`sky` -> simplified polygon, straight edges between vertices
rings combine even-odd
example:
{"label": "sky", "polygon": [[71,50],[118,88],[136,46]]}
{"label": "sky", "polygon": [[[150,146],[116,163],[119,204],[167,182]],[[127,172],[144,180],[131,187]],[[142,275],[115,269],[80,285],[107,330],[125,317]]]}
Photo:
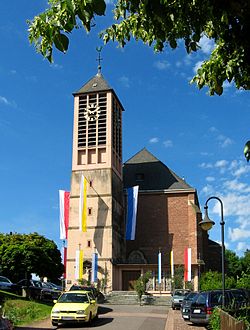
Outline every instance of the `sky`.
{"label": "sky", "polygon": [[[102,74],[109,84],[114,89],[125,109],[123,116],[123,158],[124,162],[145,147],[167,166],[197,190],[201,211],[208,197],[215,196],[222,200],[225,224],[225,246],[240,256],[250,247],[250,165],[246,161],[243,154],[244,145],[250,138],[250,100],[248,91],[238,90],[231,84],[225,83],[223,96],[209,96],[207,89],[198,90],[196,86],[189,83],[200,63],[208,57],[214,45],[210,40],[203,38],[200,43],[201,49],[198,53],[187,55],[180,41],[177,51],[167,48],[160,54],[155,54],[152,48],[139,42],[132,41],[122,49],[112,42],[102,48]],[[111,23],[112,3],[107,5],[108,14],[96,21],[96,25],[88,35],[83,28],[73,32],[70,37],[69,51],[65,55],[55,50],[53,65],[41,57],[29,43],[26,20],[31,19],[46,8],[46,0],[14,0],[1,2],[0,36],[1,40],[0,63],[0,148],[1,152],[0,173],[1,180],[0,199],[0,232],[7,233],[12,232],[25,233],[36,232],[55,241],[59,248],[63,245],[59,238],[59,189],[70,191],[72,148],[73,110],[73,98],[72,93],[76,91],[97,73],[97,48],[103,44],[97,34]],[[221,214],[220,205],[215,199],[208,202],[210,216],[216,223],[209,233],[211,239],[221,242]]]}

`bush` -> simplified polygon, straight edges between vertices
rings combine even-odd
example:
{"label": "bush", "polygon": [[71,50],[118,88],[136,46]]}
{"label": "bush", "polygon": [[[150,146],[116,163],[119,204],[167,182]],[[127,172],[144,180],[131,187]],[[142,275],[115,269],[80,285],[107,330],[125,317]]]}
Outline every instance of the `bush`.
{"label": "bush", "polygon": [[141,299],[143,294],[145,294],[146,290],[146,285],[149,280],[151,276],[151,272],[146,272],[146,273],[136,280],[135,285],[135,289],[137,293],[140,304],[141,306]]}
{"label": "bush", "polygon": [[220,318],[219,309],[217,308],[216,307],[213,311],[209,321],[208,329],[211,330],[219,330],[221,329],[220,324]]}

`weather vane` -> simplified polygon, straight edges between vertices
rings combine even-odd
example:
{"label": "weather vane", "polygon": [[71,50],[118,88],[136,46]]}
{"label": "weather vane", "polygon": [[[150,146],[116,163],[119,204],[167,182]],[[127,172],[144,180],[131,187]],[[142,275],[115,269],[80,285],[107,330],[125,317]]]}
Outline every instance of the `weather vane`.
{"label": "weather vane", "polygon": [[102,72],[101,71],[101,60],[103,60],[101,57],[102,46],[98,47],[96,47],[96,51],[98,52],[98,58],[96,59],[98,62],[98,73]]}

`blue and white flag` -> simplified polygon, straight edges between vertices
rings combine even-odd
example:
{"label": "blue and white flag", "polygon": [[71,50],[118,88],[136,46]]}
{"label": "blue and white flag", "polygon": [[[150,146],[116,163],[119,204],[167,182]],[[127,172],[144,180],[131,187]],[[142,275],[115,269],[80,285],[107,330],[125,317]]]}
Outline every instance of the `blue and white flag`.
{"label": "blue and white flag", "polygon": [[161,284],[161,253],[159,250],[158,257],[158,283]]}
{"label": "blue and white flag", "polygon": [[126,240],[135,240],[136,222],[137,208],[138,198],[138,194],[139,186],[133,186],[135,187],[128,188],[127,191],[127,215],[126,234]]}
{"label": "blue and white flag", "polygon": [[97,278],[98,264],[98,255],[97,253],[93,253],[92,256],[92,272],[91,276],[92,274],[91,278],[92,276],[91,281],[92,283],[96,283],[97,282]]}

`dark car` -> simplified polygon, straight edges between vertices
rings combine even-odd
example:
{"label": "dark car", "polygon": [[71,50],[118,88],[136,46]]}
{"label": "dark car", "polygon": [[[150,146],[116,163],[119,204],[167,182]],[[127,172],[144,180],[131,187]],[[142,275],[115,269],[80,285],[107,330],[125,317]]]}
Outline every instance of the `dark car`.
{"label": "dark car", "polygon": [[175,289],[172,294],[171,303],[172,309],[180,308],[183,300],[186,294],[187,294],[191,291],[190,290],[182,289]]}
{"label": "dark car", "polygon": [[46,282],[42,282],[38,280],[26,279],[24,279],[17,282],[18,289],[18,293],[21,295],[25,294],[26,295],[30,298],[35,300],[52,301],[58,298],[61,293],[61,292],[50,287]]}
{"label": "dark car", "polygon": [[100,296],[101,296],[101,295],[100,291],[96,288],[92,286],[86,286],[73,284],[70,288],[69,291],[76,290],[81,290],[90,292],[93,298],[98,301]]}
{"label": "dark car", "polygon": [[[190,322],[198,324],[208,324],[211,315],[215,307],[222,307],[222,296],[223,290],[212,290],[208,291],[200,292],[191,304],[190,311]],[[235,289],[225,290],[225,307],[234,311],[238,310],[239,307],[245,306],[247,302],[247,298],[243,295],[243,290]]]}
{"label": "dark car", "polygon": [[40,281],[29,279],[31,280],[25,279],[23,279],[17,282],[18,290],[18,294],[21,295],[25,295],[32,299],[36,300],[40,300],[41,298],[42,285]]}
{"label": "dark car", "polygon": [[181,310],[182,318],[185,320],[189,320],[190,318],[190,310],[191,304],[196,298],[198,294],[198,292],[191,292],[187,294],[186,294],[183,299],[181,306]]}
{"label": "dark car", "polygon": [[12,283],[11,280],[4,276],[0,276],[0,290],[11,292],[13,292],[13,294],[16,290],[16,284]]}
{"label": "dark car", "polygon": [[56,288],[48,282],[41,282],[42,286],[41,299],[44,300],[49,300],[54,301],[52,300],[57,300],[60,295],[61,295],[62,291],[57,288]]}

